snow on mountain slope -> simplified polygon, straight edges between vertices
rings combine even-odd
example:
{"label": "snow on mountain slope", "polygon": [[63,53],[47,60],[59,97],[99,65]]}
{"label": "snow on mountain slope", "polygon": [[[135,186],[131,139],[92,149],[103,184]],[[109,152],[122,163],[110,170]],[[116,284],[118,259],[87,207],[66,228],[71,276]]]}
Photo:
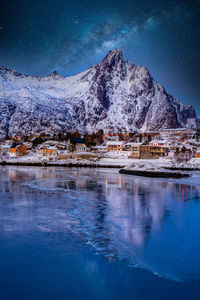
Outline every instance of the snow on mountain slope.
{"label": "snow on mountain slope", "polygon": [[90,132],[102,129],[105,131],[112,130],[117,131],[118,129],[127,130],[154,130],[164,128],[189,127],[198,127],[198,122],[195,111],[192,106],[185,106],[180,102],[168,94],[162,86],[152,78],[149,72],[146,68],[133,65],[126,60],[120,50],[114,49],[109,52],[102,62],[77,75],[69,77],[63,77],[54,72],[48,76],[42,77],[25,75],[4,67],[0,67],[0,136],[19,134],[28,135],[42,131],[61,132],[79,130],[81,133],[86,131]]}

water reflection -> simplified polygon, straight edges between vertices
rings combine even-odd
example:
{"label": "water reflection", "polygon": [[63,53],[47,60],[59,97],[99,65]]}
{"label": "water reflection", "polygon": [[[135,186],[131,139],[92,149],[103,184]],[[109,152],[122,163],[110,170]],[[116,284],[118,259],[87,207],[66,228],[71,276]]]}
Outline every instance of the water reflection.
{"label": "water reflection", "polygon": [[[62,168],[0,167],[0,184],[0,234],[15,232],[21,233],[38,231],[47,232],[62,232],[69,231],[94,248],[96,253],[100,253],[109,259],[120,259],[125,260],[130,264],[145,268],[164,276],[172,277],[176,279],[184,276],[184,267],[178,257],[180,255],[185,264],[189,264],[189,274],[195,273],[189,262],[189,257],[180,249],[175,253],[175,247],[179,241],[181,227],[186,235],[188,229],[184,227],[188,207],[184,206],[186,201],[200,198],[200,189],[197,178],[193,183],[191,179],[179,181],[153,179],[121,175],[107,171],[89,170],[69,170]],[[185,250],[189,251],[191,247],[198,247],[195,238],[187,242],[182,236],[185,244]],[[189,209],[193,210],[193,204]]]}

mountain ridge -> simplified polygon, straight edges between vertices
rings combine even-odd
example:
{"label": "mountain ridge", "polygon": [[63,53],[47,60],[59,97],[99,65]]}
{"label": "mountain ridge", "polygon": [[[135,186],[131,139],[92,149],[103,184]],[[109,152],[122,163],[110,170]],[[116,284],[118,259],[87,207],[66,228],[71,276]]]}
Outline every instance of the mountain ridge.
{"label": "mountain ridge", "polygon": [[0,137],[17,134],[24,135],[29,135],[43,131],[55,133],[78,130],[82,133],[87,132],[92,132],[102,129],[105,131],[117,131],[120,129],[128,131],[133,130],[143,131],[148,130],[155,130],[167,128],[190,127],[198,128],[199,124],[196,113],[193,107],[188,105],[184,105],[177,99],[168,94],[161,84],[154,80],[147,68],[134,65],[125,58],[121,50],[114,49],[109,51],[103,60],[85,71],[73,76],[63,77],[55,71],[47,76],[34,76],[26,75],[5,67],[0,67]]}

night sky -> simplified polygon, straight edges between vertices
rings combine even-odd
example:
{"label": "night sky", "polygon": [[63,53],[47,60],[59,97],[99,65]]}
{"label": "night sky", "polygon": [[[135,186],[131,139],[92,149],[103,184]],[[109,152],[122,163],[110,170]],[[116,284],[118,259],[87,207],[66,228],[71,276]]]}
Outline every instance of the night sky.
{"label": "night sky", "polygon": [[56,70],[62,75],[66,76],[75,74],[86,69],[92,65],[100,62],[109,50],[115,48],[121,49],[126,57],[133,63],[147,67],[154,78],[164,85],[168,92],[177,97],[185,104],[193,104],[200,117],[200,0],[193,1],[151,0],[112,0],[108,1],[104,0],[75,0],[71,1],[63,0],[3,0],[0,5],[0,64],[30,75],[46,75]]}

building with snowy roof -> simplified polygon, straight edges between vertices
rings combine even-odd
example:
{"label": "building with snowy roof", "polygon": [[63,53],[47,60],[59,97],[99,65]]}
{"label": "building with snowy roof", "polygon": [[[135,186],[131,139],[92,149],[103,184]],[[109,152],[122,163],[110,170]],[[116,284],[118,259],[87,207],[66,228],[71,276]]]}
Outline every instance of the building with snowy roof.
{"label": "building with snowy roof", "polygon": [[125,145],[124,141],[107,141],[106,145],[109,152],[110,151],[122,151],[123,149],[124,143]]}
{"label": "building with snowy roof", "polygon": [[10,157],[17,157],[21,156],[26,155],[29,153],[26,146],[22,143],[20,143],[14,142],[10,147]]}

